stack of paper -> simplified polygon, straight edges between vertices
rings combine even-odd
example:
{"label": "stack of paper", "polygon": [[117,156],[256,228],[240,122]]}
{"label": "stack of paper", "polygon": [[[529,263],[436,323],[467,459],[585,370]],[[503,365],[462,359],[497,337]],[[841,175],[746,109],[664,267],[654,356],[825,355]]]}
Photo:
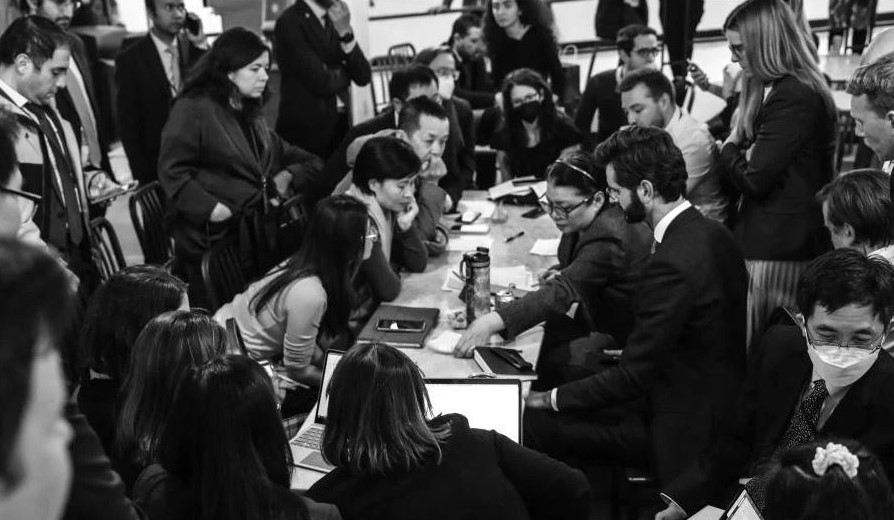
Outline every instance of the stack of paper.
{"label": "stack of paper", "polygon": [[531,250],[531,254],[542,256],[556,256],[561,238],[555,239],[537,239]]}
{"label": "stack of paper", "polygon": [[494,203],[490,201],[481,200],[469,201],[464,200],[459,203],[463,211],[471,211],[480,213],[480,218],[490,218],[492,215],[496,207]]}
{"label": "stack of paper", "polygon": [[539,184],[535,176],[526,176],[513,179],[494,186],[488,190],[490,199],[495,200],[509,195],[522,196],[527,195],[531,190],[533,185]]}
{"label": "stack of paper", "polygon": [[491,248],[494,239],[486,236],[460,235],[451,238],[447,246],[448,251],[458,252],[475,251],[477,247],[482,247]]}
{"label": "stack of paper", "polygon": [[523,265],[510,267],[491,267],[490,276],[490,282],[492,287],[496,285],[506,287],[512,284],[518,289],[530,292],[534,290],[533,283],[533,276]]}

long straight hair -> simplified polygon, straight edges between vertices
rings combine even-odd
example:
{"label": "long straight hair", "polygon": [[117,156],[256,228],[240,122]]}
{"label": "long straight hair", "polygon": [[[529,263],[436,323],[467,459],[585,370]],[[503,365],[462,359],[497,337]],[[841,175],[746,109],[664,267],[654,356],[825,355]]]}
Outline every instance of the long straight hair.
{"label": "long straight hair", "polygon": [[737,125],[739,133],[751,141],[755,140],[754,121],[763,103],[764,87],[769,84],[786,76],[792,76],[821,95],[828,109],[833,110],[834,105],[828,85],[818,63],[816,48],[812,40],[797,21],[790,7],[779,0],[748,0],[733,10],[724,23],[724,31],[737,31],[741,35],[749,70],[744,81]]}
{"label": "long straight hair", "polygon": [[[548,141],[553,137],[560,116],[555,106],[552,91],[544,78],[536,71],[526,68],[522,68],[509,73],[503,81],[502,92],[504,103],[505,119],[509,136],[509,158],[519,157],[526,146],[527,135],[522,120],[516,108],[512,107],[511,98],[512,89],[517,86],[527,86],[540,92],[542,108],[538,120],[541,142]],[[513,171],[517,171],[517,166],[513,164]]]}
{"label": "long straight hair", "polygon": [[354,346],[338,364],[330,382],[327,426],[323,436],[322,449],[324,457],[335,466],[345,468],[353,474],[362,476],[409,472],[432,460],[440,461],[440,444],[449,434],[449,425],[431,426],[425,418],[432,408],[420,369],[403,353],[392,347],[381,344],[367,344]]}
{"label": "long straight hair", "polygon": [[172,311],[160,315],[149,322],[137,339],[132,350],[128,375],[122,387],[115,445],[115,449],[119,456],[143,465],[151,464],[155,459],[157,445],[173,405],[176,387],[190,369],[204,364],[226,353],[227,345],[226,331],[209,316],[189,311]]}
{"label": "long straight hair", "polygon": [[166,471],[186,484],[189,502],[186,506],[187,517],[199,520],[266,520],[286,517],[285,513],[292,512],[288,518],[307,518],[306,509],[301,500],[289,492],[292,463],[291,451],[277,408],[271,380],[255,361],[240,355],[227,355],[189,370],[179,387],[168,425],[165,429],[159,445],[159,462]]}
{"label": "long straight hair", "polygon": [[366,206],[356,199],[347,195],[335,195],[318,202],[309,224],[308,231],[298,251],[281,266],[275,268],[273,277],[250,301],[249,309],[256,314],[285,289],[296,281],[309,276],[318,276],[327,294],[327,308],[322,320],[322,331],[332,335],[345,330],[356,298],[353,286],[353,279],[362,259],[368,218]]}

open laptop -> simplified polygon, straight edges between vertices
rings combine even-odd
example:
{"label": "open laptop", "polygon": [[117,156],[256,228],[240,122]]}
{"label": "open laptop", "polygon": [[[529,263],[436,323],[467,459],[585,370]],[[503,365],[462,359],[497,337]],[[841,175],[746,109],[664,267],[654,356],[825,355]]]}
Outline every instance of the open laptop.
{"label": "open laptop", "polygon": [[743,490],[724,513],[721,517],[722,520],[763,520],[763,517],[749,495],[747,490]]}
{"label": "open laptop", "polygon": [[294,464],[305,468],[326,473],[332,470],[333,466],[327,463],[324,459],[321,452],[321,443],[327,417],[329,396],[326,391],[336,366],[345,354],[341,351],[329,350],[325,356],[322,381],[319,390],[315,417],[312,423],[305,422],[299,432],[290,442]]}
{"label": "open laptop", "polygon": [[463,415],[468,419],[470,427],[487,430],[493,430],[504,435],[515,442],[522,443],[522,390],[521,381],[517,379],[464,379],[426,379],[426,385],[432,407],[433,416],[455,413]]}

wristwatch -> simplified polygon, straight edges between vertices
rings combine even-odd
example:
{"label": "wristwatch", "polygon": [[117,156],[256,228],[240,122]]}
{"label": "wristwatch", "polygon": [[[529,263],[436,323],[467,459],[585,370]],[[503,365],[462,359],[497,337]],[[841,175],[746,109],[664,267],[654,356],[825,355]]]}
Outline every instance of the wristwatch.
{"label": "wristwatch", "polygon": [[354,40],[355,37],[353,32],[350,31],[339,37],[339,41],[346,44],[349,43]]}

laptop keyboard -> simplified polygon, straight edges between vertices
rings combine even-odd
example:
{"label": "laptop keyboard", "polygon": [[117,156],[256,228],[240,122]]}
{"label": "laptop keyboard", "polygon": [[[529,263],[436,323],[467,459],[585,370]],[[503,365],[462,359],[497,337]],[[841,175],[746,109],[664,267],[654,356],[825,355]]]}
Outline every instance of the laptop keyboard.
{"label": "laptop keyboard", "polygon": [[311,449],[320,450],[324,428],[321,426],[314,424],[295,439],[290,442],[295,445]]}

